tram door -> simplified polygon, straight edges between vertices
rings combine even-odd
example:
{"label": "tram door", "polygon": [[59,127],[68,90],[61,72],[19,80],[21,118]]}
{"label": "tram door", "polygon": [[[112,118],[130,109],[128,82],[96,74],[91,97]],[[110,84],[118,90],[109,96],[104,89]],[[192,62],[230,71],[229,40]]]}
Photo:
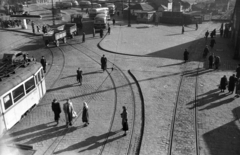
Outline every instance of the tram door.
{"label": "tram door", "polygon": [[36,76],[37,81],[37,85],[39,96],[38,100],[40,100],[41,99],[43,95],[42,86],[42,77],[41,79],[42,75],[41,77],[41,72],[39,71]]}

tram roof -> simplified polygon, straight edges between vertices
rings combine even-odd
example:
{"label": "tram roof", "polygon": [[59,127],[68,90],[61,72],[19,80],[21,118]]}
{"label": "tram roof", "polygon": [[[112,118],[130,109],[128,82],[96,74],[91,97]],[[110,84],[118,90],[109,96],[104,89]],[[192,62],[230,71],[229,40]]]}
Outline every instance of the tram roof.
{"label": "tram roof", "polygon": [[41,64],[38,62],[31,62],[29,65],[24,68],[20,67],[21,68],[17,69],[15,74],[11,74],[10,77],[4,77],[0,83],[0,96],[1,96],[19,84],[24,81],[28,78],[33,75],[41,68]]}

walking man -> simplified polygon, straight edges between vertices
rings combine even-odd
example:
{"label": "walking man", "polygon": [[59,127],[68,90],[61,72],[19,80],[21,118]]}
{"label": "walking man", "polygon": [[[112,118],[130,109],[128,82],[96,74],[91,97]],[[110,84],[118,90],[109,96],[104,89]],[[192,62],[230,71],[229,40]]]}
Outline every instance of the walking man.
{"label": "walking man", "polygon": [[60,103],[55,99],[54,99],[52,103],[52,110],[54,113],[54,120],[55,120],[57,124],[55,125],[58,125],[61,111]]}
{"label": "walking man", "polygon": [[188,53],[187,49],[185,49],[184,54],[184,58],[185,64],[188,60],[189,56],[189,51]]}
{"label": "walking man", "polygon": [[207,40],[209,35],[209,31],[207,30],[205,34],[205,39]]}
{"label": "walking man", "polygon": [[63,105],[63,110],[65,114],[66,122],[66,126],[69,127],[67,126],[72,126],[72,121],[73,117],[72,117],[74,109],[73,110],[73,105],[71,101],[69,100],[71,99],[67,99],[66,103]]}
{"label": "walking man", "polygon": [[86,102],[84,102],[83,105],[82,118],[82,122],[85,123],[84,126],[88,126],[89,124],[89,117],[88,108],[89,108]]}
{"label": "walking man", "polygon": [[208,46],[206,45],[203,52],[203,57],[206,58],[209,52]]}
{"label": "walking man", "polygon": [[227,79],[225,74],[221,79],[220,84],[220,88],[221,92],[224,92],[226,88],[227,84]]}
{"label": "walking man", "polygon": [[220,57],[219,56],[215,56],[214,63],[216,71],[218,69],[220,65]]}
{"label": "walking man", "polygon": [[77,80],[80,84],[81,86],[82,84],[82,70],[79,68],[78,67],[77,74]]}
{"label": "walking man", "polygon": [[82,42],[85,42],[85,32],[83,32],[82,37]]}
{"label": "walking man", "polygon": [[128,121],[127,114],[127,110],[125,106],[121,107],[123,108],[123,112],[121,113],[122,123],[122,130],[124,131],[124,135],[128,134],[126,133],[128,130]]}
{"label": "walking man", "polygon": [[211,69],[213,65],[214,55],[213,53],[212,55],[210,55],[208,59],[209,61],[209,68]]}
{"label": "walking man", "polygon": [[213,37],[210,42],[210,46],[212,50],[213,48],[216,43],[215,39]]}
{"label": "walking man", "polygon": [[229,93],[233,94],[235,87],[236,81],[237,83],[237,79],[235,75],[234,73],[231,77],[230,75],[228,87]]}
{"label": "walking man", "polygon": [[103,71],[104,72],[106,70],[107,66],[107,59],[104,54],[101,59],[101,68]]}
{"label": "walking man", "polygon": [[182,25],[182,34],[184,34],[185,30],[184,29],[184,25]]}
{"label": "walking man", "polygon": [[100,29],[100,38],[104,37],[103,36],[103,29]]}
{"label": "walking man", "polygon": [[46,73],[46,64],[47,64],[45,59],[43,55],[41,61],[41,62],[43,69],[44,73]]}

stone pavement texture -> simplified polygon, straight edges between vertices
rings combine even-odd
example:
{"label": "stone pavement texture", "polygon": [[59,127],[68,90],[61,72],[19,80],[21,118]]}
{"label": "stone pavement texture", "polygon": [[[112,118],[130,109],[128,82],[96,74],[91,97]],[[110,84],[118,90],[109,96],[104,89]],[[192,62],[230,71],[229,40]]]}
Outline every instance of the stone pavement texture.
{"label": "stone pavement texture", "polygon": [[[158,154],[165,155],[168,153],[170,130],[172,118],[172,114],[176,100],[177,90],[184,64],[182,62],[184,48],[191,50],[192,43],[197,38],[196,51],[190,51],[190,60],[195,60],[191,63],[196,64],[199,59],[202,69],[199,75],[199,83],[198,98],[200,103],[198,107],[198,120],[200,147],[201,154],[212,155],[239,155],[239,100],[232,95],[220,94],[217,88],[221,76],[226,74],[228,76],[234,73],[235,68],[238,61],[232,60],[233,52],[228,45],[229,39],[216,38],[217,43],[214,52],[222,58],[222,64],[219,70],[208,70],[206,67],[207,60],[200,59],[206,41],[198,38],[207,29],[211,30],[221,26],[217,23],[205,23],[198,26],[200,30],[196,31],[194,26],[189,26],[186,30],[185,34],[180,34],[181,27],[165,25],[154,26],[149,24],[134,24],[129,28],[125,26],[113,26],[111,33],[102,40],[98,37],[93,38],[88,34],[85,44],[80,43],[81,37],[79,36],[68,42],[73,46],[66,45],[66,46],[61,45],[62,53],[56,48],[51,48],[53,55],[47,48],[37,48],[30,50],[37,43],[33,42],[22,48],[28,49],[31,54],[36,56],[46,55],[47,61],[51,64],[56,64],[51,57],[55,57],[57,62],[62,62],[51,68],[49,73],[46,77],[47,84],[49,88],[47,93],[39,105],[9,131],[10,137],[3,137],[5,142],[13,141],[19,143],[32,145],[36,151],[36,154],[73,154],[98,154],[104,142],[108,132],[110,131],[110,135],[104,154],[124,154],[127,148],[127,144],[130,135],[123,137],[119,129],[121,129],[121,121],[119,116],[121,112],[121,106],[125,104],[128,108],[130,125],[134,123],[132,119],[132,96],[130,92],[130,87],[124,76],[117,70],[110,71],[110,75],[99,71],[100,67],[98,63],[102,54],[106,55],[109,61],[109,68],[117,66],[125,73],[132,83],[135,96],[136,103],[140,104],[137,88],[126,71],[130,70],[137,79],[143,92],[145,107],[145,123],[144,134],[140,154]],[[80,118],[75,121],[74,126],[67,130],[64,126],[64,116],[62,112],[61,117],[61,121],[59,126],[54,126],[53,119],[53,115],[50,108],[50,104],[53,98],[57,98],[63,104],[66,98],[71,98],[73,102],[75,109],[81,116],[82,101],[88,101],[90,108],[90,126],[83,128]],[[76,83],[75,74],[78,65],[83,69],[83,85],[79,87]],[[118,103],[113,127],[109,130],[109,125],[113,112],[115,102]],[[60,79],[50,88],[55,71],[57,76],[60,74]],[[37,35],[36,38],[38,44],[44,46]],[[99,46],[110,53],[98,49],[97,45],[100,40]],[[62,66],[63,64],[63,72],[58,71]],[[192,101],[188,103],[191,105]]]}

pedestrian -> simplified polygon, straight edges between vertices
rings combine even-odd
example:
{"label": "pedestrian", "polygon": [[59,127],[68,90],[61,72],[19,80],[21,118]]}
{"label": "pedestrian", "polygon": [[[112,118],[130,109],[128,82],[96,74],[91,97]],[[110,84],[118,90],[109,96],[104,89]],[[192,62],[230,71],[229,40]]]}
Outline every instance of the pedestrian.
{"label": "pedestrian", "polygon": [[233,94],[235,87],[236,81],[237,83],[237,79],[235,75],[234,73],[231,77],[230,75],[228,87],[229,93]]}
{"label": "pedestrian", "polygon": [[206,45],[203,52],[203,57],[206,58],[209,52],[208,46]]}
{"label": "pedestrian", "polygon": [[184,58],[185,64],[188,60],[189,56],[189,51],[188,53],[187,49],[185,49],[184,54]]}
{"label": "pedestrian", "polygon": [[38,34],[40,31],[40,29],[38,25],[36,26],[37,30]]}
{"label": "pedestrian", "polygon": [[196,22],[196,30],[198,30],[198,22]]}
{"label": "pedestrian", "polygon": [[104,72],[106,70],[107,66],[107,59],[104,54],[101,59],[101,68],[103,71]]}
{"label": "pedestrian", "polygon": [[185,30],[184,29],[184,25],[182,25],[182,34],[184,34]]}
{"label": "pedestrian", "polygon": [[236,77],[239,78],[240,78],[240,64],[238,64],[238,66],[236,70]]}
{"label": "pedestrian", "polygon": [[41,62],[43,69],[44,73],[46,73],[46,65],[47,63],[43,55],[41,61]]}
{"label": "pedestrian", "polygon": [[69,127],[67,126],[72,126],[73,113],[74,111],[72,101],[71,103],[70,99],[67,99],[66,103],[63,105],[63,110],[65,114],[66,122],[66,126]]}
{"label": "pedestrian", "polygon": [[85,32],[83,32],[82,37],[82,42],[85,42]]}
{"label": "pedestrian", "polygon": [[85,123],[84,126],[88,126],[89,124],[89,117],[88,108],[89,108],[87,103],[85,101],[83,104],[82,118],[82,122]]}
{"label": "pedestrian", "polygon": [[216,43],[215,39],[213,38],[211,38],[210,45],[211,49],[213,49],[213,48]]}
{"label": "pedestrian", "polygon": [[214,58],[214,54],[211,54],[208,59],[209,61],[209,68],[211,69],[213,66]]}
{"label": "pedestrian", "polygon": [[239,97],[240,95],[240,78],[238,78],[236,84],[236,89],[235,94],[236,92],[236,97]]}
{"label": "pedestrian", "polygon": [[77,80],[80,84],[81,86],[82,84],[82,70],[79,68],[78,67],[77,74]]}
{"label": "pedestrian", "polygon": [[100,29],[100,38],[104,37],[103,36],[103,29]]}
{"label": "pedestrian", "polygon": [[112,19],[113,25],[115,25],[115,19],[114,18]]}
{"label": "pedestrian", "polygon": [[33,21],[32,22],[31,24],[32,28],[33,34],[35,34],[35,25]]}
{"label": "pedestrian", "polygon": [[205,34],[205,39],[207,40],[209,35],[209,31],[207,30]]}
{"label": "pedestrian", "polygon": [[212,39],[214,36],[214,30],[213,30],[210,35]]}
{"label": "pedestrian", "polygon": [[219,56],[215,56],[214,61],[215,69],[217,70],[219,68],[220,64],[220,57]]}
{"label": "pedestrian", "polygon": [[228,84],[226,75],[225,75],[221,78],[220,82],[220,86],[219,87],[222,93],[223,92],[224,92],[226,88],[227,84]]}
{"label": "pedestrian", "polygon": [[220,37],[223,37],[223,28],[221,26],[220,31]]}
{"label": "pedestrian", "polygon": [[125,106],[121,107],[123,108],[123,112],[121,113],[122,123],[122,130],[124,131],[124,135],[126,135],[128,130],[128,121],[127,114],[127,110]]}
{"label": "pedestrian", "polygon": [[108,29],[108,33],[110,36],[110,34],[111,29],[109,25]]}
{"label": "pedestrian", "polygon": [[56,122],[58,126],[61,111],[60,103],[55,99],[54,99],[52,103],[52,110],[54,113],[54,119]]}

